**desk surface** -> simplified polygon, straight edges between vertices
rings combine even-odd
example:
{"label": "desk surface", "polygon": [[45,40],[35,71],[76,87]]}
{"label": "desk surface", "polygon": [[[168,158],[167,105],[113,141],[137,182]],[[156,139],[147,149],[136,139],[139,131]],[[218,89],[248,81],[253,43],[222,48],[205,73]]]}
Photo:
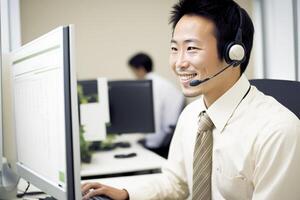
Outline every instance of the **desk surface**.
{"label": "desk surface", "polygon": [[[157,173],[155,174],[138,175],[132,176],[119,177],[107,178],[97,179],[93,179],[82,181],[82,183],[89,182],[98,182],[102,184],[108,185],[117,188],[122,189],[124,188],[125,190],[128,186],[129,185],[139,185],[140,183],[159,176],[161,174]],[[26,195],[25,199],[30,200],[36,200],[40,198],[44,198],[48,195],[44,194],[43,195],[27,196]],[[23,191],[26,187],[27,185],[26,181],[25,181],[22,179],[19,184],[18,186],[19,190]],[[39,191],[41,191],[40,190],[32,185],[31,185],[28,191],[28,192]],[[25,198],[15,198],[15,200],[23,199]]]}
{"label": "desk surface", "polygon": [[[142,134],[128,134],[126,135],[122,135],[117,137],[116,142],[125,141],[130,143],[132,147],[126,148],[117,148],[111,151],[104,152],[97,152],[92,154],[92,160],[90,164],[81,164],[81,177],[91,177],[96,176],[117,174],[133,172],[140,172],[145,171],[160,170],[163,164],[165,163],[166,159],[143,147],[137,143],[137,140],[145,136]],[[129,153],[136,153],[137,156],[129,158],[114,158],[114,155],[119,154],[127,154]]]}
{"label": "desk surface", "polygon": [[[149,170],[160,170],[166,159],[156,154],[151,151],[146,149],[136,142],[138,140],[145,136],[142,134],[133,134],[129,135],[122,135],[117,138],[115,142],[126,141],[131,143],[131,148],[118,148],[111,151],[105,152],[97,152],[92,155],[92,160],[91,164],[81,164],[81,176],[86,178],[101,175],[105,175],[121,173],[132,172],[139,172]],[[148,174],[144,175],[130,176],[109,178],[93,179],[85,180],[88,181],[95,181],[112,186],[118,188],[125,188],[129,184],[135,184],[148,178],[154,177],[160,174]],[[114,154],[125,153],[131,153],[133,152],[137,153],[137,156],[130,158],[118,159],[114,158]],[[26,188],[27,184],[25,181],[21,181],[18,188],[22,190]],[[31,185],[29,191],[38,191],[40,190]],[[37,197],[33,196],[32,199],[40,197],[38,194]]]}
{"label": "desk surface", "polygon": [[89,182],[98,182],[102,184],[108,185],[117,188],[121,189],[125,189],[129,186],[127,185],[138,185],[142,182],[144,182],[150,179],[161,176],[160,175],[160,173],[158,173],[154,174],[136,175],[132,176],[116,177],[110,178],[94,179],[82,181],[82,183]]}

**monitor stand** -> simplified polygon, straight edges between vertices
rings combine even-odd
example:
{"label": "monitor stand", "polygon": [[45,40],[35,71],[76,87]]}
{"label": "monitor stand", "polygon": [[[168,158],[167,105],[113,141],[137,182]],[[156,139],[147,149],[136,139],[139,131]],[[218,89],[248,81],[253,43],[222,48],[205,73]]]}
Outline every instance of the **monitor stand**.
{"label": "monitor stand", "polygon": [[5,158],[0,158],[3,162],[2,167],[2,171],[0,171],[0,199],[12,199],[16,198],[17,188],[18,181],[18,177],[12,170],[9,166]]}

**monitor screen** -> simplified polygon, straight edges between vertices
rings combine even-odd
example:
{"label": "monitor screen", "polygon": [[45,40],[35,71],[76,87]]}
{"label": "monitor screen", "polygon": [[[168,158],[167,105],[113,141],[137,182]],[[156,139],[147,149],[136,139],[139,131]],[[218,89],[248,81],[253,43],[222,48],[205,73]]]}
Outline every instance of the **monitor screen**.
{"label": "monitor screen", "polygon": [[13,88],[15,127],[17,151],[17,172],[20,176],[56,199],[67,200],[72,199],[76,200],[81,199],[80,180],[79,129],[77,107],[77,94],[73,51],[74,47],[73,26],[60,27],[25,45],[12,53]]}
{"label": "monitor screen", "polygon": [[97,95],[98,97],[98,87],[97,80],[81,80],[83,81],[78,81],[78,86],[80,86],[82,90],[82,95],[84,95],[87,99],[89,104],[90,103],[98,102]]}
{"label": "monitor screen", "polygon": [[152,80],[125,80],[123,81],[112,81],[108,82],[109,94],[110,123],[107,127],[107,133],[151,133],[155,131],[154,114],[153,98],[152,85]]}

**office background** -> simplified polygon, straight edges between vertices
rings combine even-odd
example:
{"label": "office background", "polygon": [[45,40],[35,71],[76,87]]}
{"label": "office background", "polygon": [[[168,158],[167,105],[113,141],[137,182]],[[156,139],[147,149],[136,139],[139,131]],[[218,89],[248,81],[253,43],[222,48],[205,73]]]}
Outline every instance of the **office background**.
{"label": "office background", "polygon": [[[169,47],[171,36],[171,27],[168,22],[171,6],[178,0],[130,0],[126,1],[116,0],[1,0],[2,50],[3,54],[2,85],[3,92],[2,97],[4,145],[4,154],[12,164],[15,159],[14,149],[9,147],[14,145],[13,129],[12,127],[13,121],[11,99],[11,79],[7,56],[10,51],[27,42],[63,24],[75,24],[76,30],[76,59],[78,79],[89,79],[102,76],[112,79],[129,79],[133,77],[127,65],[127,58],[137,51],[144,51],[152,55],[155,66],[155,71],[177,84],[177,82],[168,65]],[[248,11],[254,22],[256,31],[252,56],[247,72],[248,78],[271,78],[295,80],[299,80],[300,74],[299,59],[299,37],[300,21],[299,17],[300,9],[300,0],[237,0],[238,3]]]}

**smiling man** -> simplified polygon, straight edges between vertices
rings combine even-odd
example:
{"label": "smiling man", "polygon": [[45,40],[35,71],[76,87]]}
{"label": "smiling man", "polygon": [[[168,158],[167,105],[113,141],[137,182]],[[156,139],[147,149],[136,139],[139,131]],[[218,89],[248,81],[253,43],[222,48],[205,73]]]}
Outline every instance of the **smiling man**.
{"label": "smiling man", "polygon": [[85,184],[82,191],[91,191],[90,195],[105,194],[115,199],[124,199],[128,198],[132,200],[155,199],[170,199],[215,200],[268,199],[274,200],[289,199],[299,199],[300,193],[299,187],[300,181],[300,121],[294,114],[271,97],[263,94],[250,84],[244,73],[248,64],[252,47],[254,30],[252,22],[245,10],[241,8],[232,0],[181,0],[173,9],[171,19],[174,28],[171,41],[170,65],[178,77],[184,94],[191,97],[200,96],[197,100],[187,106],[179,118],[171,146],[168,161],[162,172],[157,178],[145,181],[137,186],[129,185],[125,190],[120,190],[99,184],[95,187],[96,183]]}
{"label": "smiling man", "polygon": [[217,77],[206,83],[204,83],[197,87],[190,86],[191,80],[196,79],[204,80],[206,78],[218,72],[227,64],[225,60],[219,58],[216,34],[214,23],[210,20],[204,17],[189,15],[184,15],[178,22],[176,25],[171,43],[171,49],[170,64],[175,73],[178,75],[182,86],[183,93],[187,96],[192,97],[204,94],[204,98],[207,108],[218,98],[234,85],[234,84],[239,78],[242,70],[238,67],[229,68]]}

